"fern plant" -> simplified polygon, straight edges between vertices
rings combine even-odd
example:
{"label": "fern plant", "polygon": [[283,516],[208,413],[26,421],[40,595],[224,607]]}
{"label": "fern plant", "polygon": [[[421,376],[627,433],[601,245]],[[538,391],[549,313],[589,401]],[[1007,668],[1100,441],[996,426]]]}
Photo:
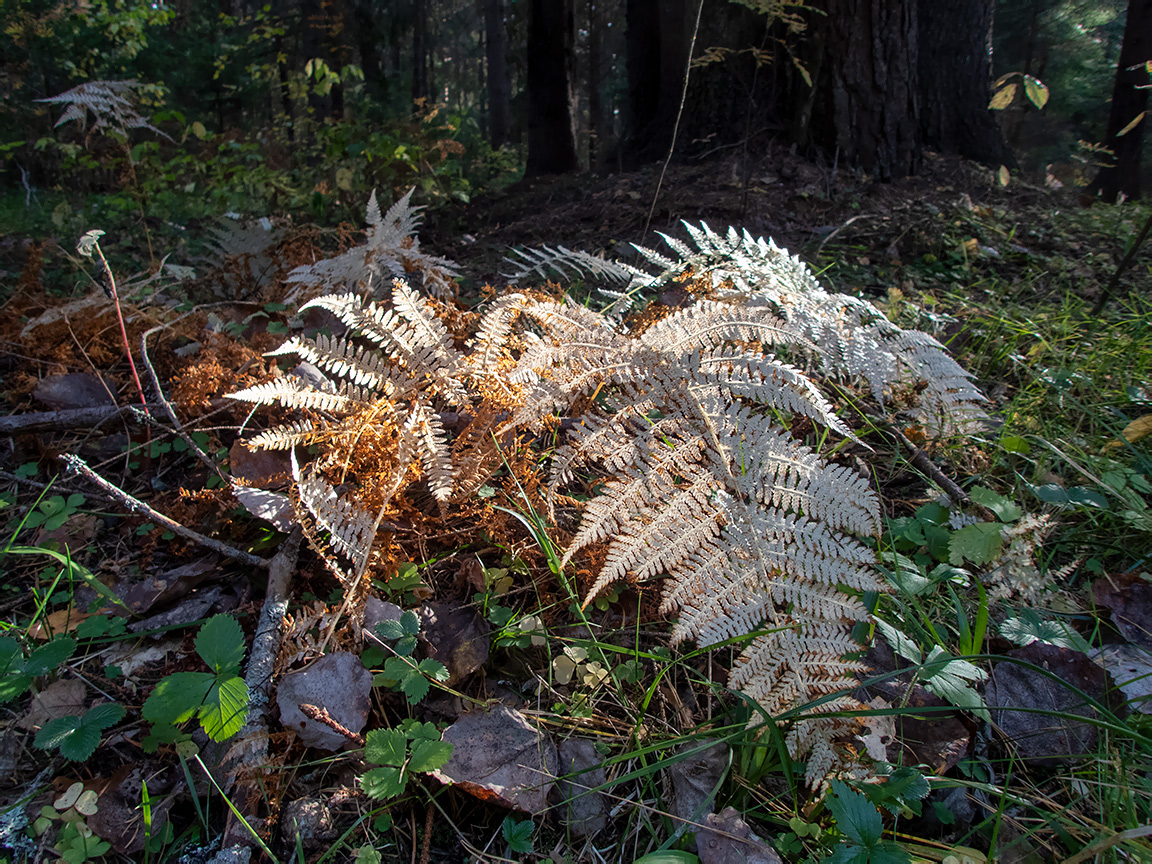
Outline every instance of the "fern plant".
{"label": "fern plant", "polygon": [[450,299],[456,295],[455,280],[458,276],[453,262],[420,251],[417,234],[422,207],[411,205],[412,188],[382,215],[373,190],[367,206],[367,245],[354,247],[339,255],[297,268],[290,273],[287,280],[290,286],[285,302],[294,303],[334,291],[378,286],[393,278],[405,278],[418,274],[423,290],[435,298]]}
{"label": "fern plant", "polygon": [[[860,706],[848,695],[860,670],[852,628],[869,617],[862,595],[885,590],[871,552],[858,538],[878,534],[879,501],[857,468],[819,455],[806,440],[830,436],[845,446],[866,449],[818,385],[830,377],[860,380],[880,398],[903,386],[905,400],[918,392],[935,412],[967,423],[980,416],[980,395],[961,368],[930,337],[898,329],[864,301],[823,292],[801,263],[773,245],[732,231],[724,238],[693,227],[697,251],[670,239],[677,261],[643,250],[662,271],[654,275],[626,265],[595,267],[578,255],[572,265],[610,275],[627,269],[631,282],[605,313],[524,293],[509,293],[490,305],[467,344],[443,322],[459,319],[396,281],[390,308],[347,294],[325,296],[306,305],[330,310],[350,331],[340,338],[293,338],[273,355],[296,355],[312,366],[308,378],[298,372],[233,395],[236,399],[294,407],[308,416],[255,437],[249,446],[294,448],[297,444],[321,443],[321,457],[307,474],[297,470],[299,518],[348,561],[344,579],[368,566],[378,528],[402,495],[429,495],[444,508],[467,498],[500,463],[496,440],[545,441],[570,428],[553,450],[546,494],[553,508],[572,504],[563,493],[572,483],[605,480],[586,505],[562,563],[587,555],[603,562],[583,599],[586,605],[616,581],[662,580],[662,610],[676,616],[671,638],[705,646],[732,640],[744,644],[728,682],[772,716],[788,715],[788,747],[796,758],[808,757],[807,782],[816,786],[842,759],[834,740],[853,726],[842,714]],[[653,305],[629,322],[618,314],[632,294],[674,278],[686,282],[696,301],[679,311]],[[566,249],[521,258],[533,267],[555,264]],[[360,485],[342,496],[328,479],[337,470]],[[450,414],[467,419],[452,436],[442,419]],[[372,452],[374,471],[356,474]]]}

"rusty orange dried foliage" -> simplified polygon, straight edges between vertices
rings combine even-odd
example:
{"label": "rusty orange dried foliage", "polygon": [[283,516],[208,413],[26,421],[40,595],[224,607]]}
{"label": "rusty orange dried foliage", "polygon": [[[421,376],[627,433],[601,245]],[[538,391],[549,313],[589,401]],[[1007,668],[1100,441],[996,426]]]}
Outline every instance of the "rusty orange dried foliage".
{"label": "rusty orange dried foliage", "polygon": [[211,399],[222,397],[225,393],[256,381],[264,372],[264,361],[259,351],[222,333],[210,333],[205,336],[206,344],[198,353],[188,360],[184,368],[174,376],[171,392],[173,401],[184,408],[202,411],[208,408]]}

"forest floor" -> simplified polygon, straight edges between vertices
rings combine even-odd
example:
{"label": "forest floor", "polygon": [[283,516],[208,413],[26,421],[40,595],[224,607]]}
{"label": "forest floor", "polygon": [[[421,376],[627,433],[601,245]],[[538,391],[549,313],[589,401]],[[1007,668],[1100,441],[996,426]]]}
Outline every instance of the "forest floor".
{"label": "forest floor", "polygon": [[[889,630],[875,632],[860,736],[845,745],[872,767],[819,796],[805,787],[779,736],[748,731],[748,708],[723,687],[730,651],[673,650],[653,593],[623,585],[581,611],[588,573],[559,571],[550,551],[573,527],[538,523],[526,493],[519,515],[477,502],[438,523],[416,504],[387,523],[392,536],[369,585],[341,585],[315,553],[292,542],[288,457],[242,446],[268,419],[225,395],[268,380],[268,352],[315,321],[295,318],[286,274],[362,242],[361,226],[286,225],[268,248],[235,249],[150,273],[139,237],[101,238],[124,262],[135,249],[140,275],[116,273],[124,323],[70,238],[0,237],[0,370],[8,403],[0,422],[0,517],[6,520],[0,604],[0,847],[3,860],[208,861],[233,841],[280,861],[479,861],[632,862],[1148,860],[1152,855],[1152,734],[1145,713],[1152,627],[1152,435],[1152,278],[1145,253],[1107,288],[1149,213],[1142,205],[1080,208],[1075,190],[998,179],[990,169],[928,153],[920,176],[880,184],[773,149],[746,171],[736,156],[610,176],[541,178],[426,211],[418,251],[451,260],[460,274],[460,306],[437,307],[449,327],[468,327],[467,308],[502,291],[511,247],[562,246],[634,262],[633,242],[675,257],[656,232],[688,241],[680,220],[769,237],[807,262],[827,289],[865,298],[903,327],[928,331],[948,347],[988,396],[992,423],[978,433],[940,441],[906,417],[861,433],[882,502],[891,591],[877,612]],[[478,758],[450,776],[441,736]],[[270,598],[288,605],[284,628],[260,627]],[[69,453],[104,480],[65,471]],[[138,374],[151,419],[125,410],[141,401]],[[682,306],[675,286],[653,301]]]}

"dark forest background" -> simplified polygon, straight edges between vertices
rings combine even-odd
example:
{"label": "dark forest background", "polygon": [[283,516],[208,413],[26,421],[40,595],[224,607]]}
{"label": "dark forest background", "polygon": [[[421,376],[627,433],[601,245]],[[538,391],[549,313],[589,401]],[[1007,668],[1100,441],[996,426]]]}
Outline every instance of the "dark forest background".
{"label": "dark forest background", "polygon": [[[82,208],[147,213],[153,218],[182,220],[234,211],[249,214],[308,210],[314,219],[357,210],[370,188],[419,186],[422,199],[460,198],[533,175],[584,171],[618,172],[664,158],[672,149],[677,160],[696,160],[722,153],[752,165],[772,140],[821,165],[884,180],[918,173],[925,149],[957,154],[991,165],[1086,185],[1120,142],[1132,149],[1120,171],[1088,193],[1138,195],[1142,121],[1119,139],[1113,137],[1143,110],[1144,65],[1128,72],[1126,116],[1109,118],[1127,19],[1134,53],[1152,21],[1147,2],[1116,0],[1009,0],[943,4],[928,0],[827,0],[812,4],[746,0],[315,0],[302,3],[186,0],[147,3],[26,1],[5,3],[0,12],[0,131],[6,224],[53,214],[57,225]],[[137,81],[127,93],[144,126],[100,121],[97,111],[81,111],[86,121],[56,125],[63,112],[59,94],[98,81]],[[999,85],[1041,82],[1051,97],[1041,110],[1021,85],[999,114],[987,107],[1000,77]]]}

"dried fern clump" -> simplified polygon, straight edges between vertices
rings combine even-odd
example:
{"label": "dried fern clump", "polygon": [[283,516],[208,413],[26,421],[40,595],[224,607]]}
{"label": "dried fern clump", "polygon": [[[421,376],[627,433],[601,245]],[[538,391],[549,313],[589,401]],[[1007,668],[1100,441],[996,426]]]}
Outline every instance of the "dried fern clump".
{"label": "dried fern clump", "polygon": [[[971,375],[949,356],[941,344],[927,333],[903,329],[890,322],[880,310],[861,298],[824,291],[803,261],[770,241],[731,228],[721,237],[702,222],[699,227],[684,223],[696,249],[670,236],[661,235],[674,254],[673,259],[645,247],[634,247],[657,271],[653,272],[622,263],[597,270],[585,267],[588,276],[616,282],[621,271],[632,274],[623,290],[601,289],[613,299],[612,312],[626,312],[637,297],[689,276],[696,291],[719,300],[744,298],[771,306],[817,350],[813,358],[824,376],[845,380],[862,379],[882,404],[896,387],[917,393],[921,419],[930,433],[951,435],[971,432],[987,421],[982,406],[987,400],[971,382]],[[521,251],[510,276],[521,280],[529,273],[564,272],[564,265],[579,267],[586,262],[583,252],[569,262],[559,249],[545,248],[544,252]]]}
{"label": "dried fern clump", "polygon": [[367,245],[354,247],[339,255],[297,268],[288,276],[288,282],[292,287],[285,299],[287,303],[298,303],[313,297],[337,291],[358,291],[366,287],[387,285],[390,279],[417,276],[424,291],[435,298],[448,299],[456,296],[455,279],[459,276],[452,261],[420,252],[417,234],[422,207],[410,205],[414,187],[382,215],[373,190],[367,206]]}
{"label": "dried fern clump", "polygon": [[[802,265],[775,246],[731,233],[725,241],[705,229],[697,235],[699,255],[675,244],[679,262],[648,255],[664,272],[655,276],[631,268],[634,287],[657,286],[682,265],[704,297],[632,333],[619,318],[577,305],[508,294],[491,305],[465,349],[451,338],[439,308],[397,280],[389,308],[349,294],[323,296],[306,305],[329,310],[349,328],[342,338],[294,338],[273,354],[304,359],[296,373],[233,395],[254,403],[277,403],[306,413],[299,421],[258,435],[249,446],[294,448],[298,444],[319,443],[321,455],[308,471],[296,471],[299,519],[328,535],[335,550],[361,572],[370,557],[377,529],[400,496],[425,493],[442,505],[464,501],[501,462],[496,442],[527,431],[519,440],[546,441],[563,418],[575,427],[552,451],[549,492],[555,504],[569,485],[600,489],[587,503],[564,563],[599,545],[603,564],[584,598],[586,603],[614,582],[662,580],[662,610],[676,616],[672,639],[706,646],[735,639],[743,648],[728,682],[772,716],[788,715],[788,747],[795,758],[808,757],[807,781],[815,786],[847,756],[834,743],[853,726],[841,713],[861,707],[849,695],[860,667],[851,630],[869,616],[861,596],[884,590],[871,551],[858,539],[878,532],[879,504],[875,491],[855,469],[818,454],[809,440],[865,449],[822,389],[828,377],[860,378],[880,397],[886,387],[914,377],[936,411],[976,412],[980,397],[963,372],[929,338],[895,328],[867,304],[821,291]],[[442,419],[448,412],[471,419],[453,434]],[[351,485],[342,496],[330,480],[336,472]],[[545,265],[559,249],[529,259]],[[366,450],[373,454],[372,471],[363,471]]]}

